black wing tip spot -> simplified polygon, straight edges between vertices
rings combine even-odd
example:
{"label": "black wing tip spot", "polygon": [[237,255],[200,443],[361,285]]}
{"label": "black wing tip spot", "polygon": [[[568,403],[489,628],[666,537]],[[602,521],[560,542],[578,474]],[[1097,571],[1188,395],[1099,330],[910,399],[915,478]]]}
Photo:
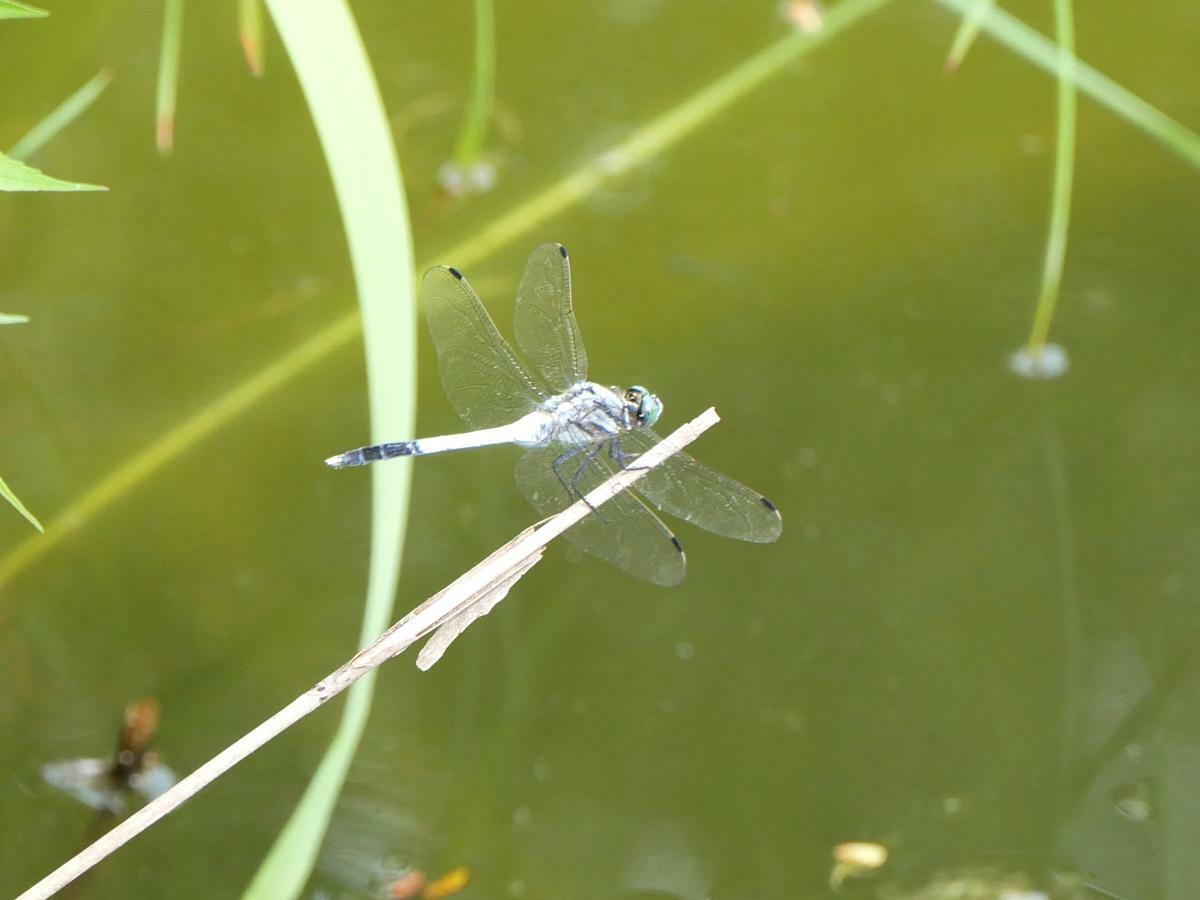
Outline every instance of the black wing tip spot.
{"label": "black wing tip spot", "polygon": [[779,514],[777,507],[768,499],[760,496],[759,500],[761,504],[774,513]]}
{"label": "black wing tip spot", "polygon": [[672,544],[680,555],[683,556],[685,555],[681,544],[677,538],[673,535],[669,538]]}
{"label": "black wing tip spot", "polygon": [[558,244],[558,249],[560,254],[564,259],[568,257],[568,252],[565,246]]}
{"label": "black wing tip spot", "polygon": [[447,267],[447,271],[457,280],[461,281],[465,278],[460,271],[453,267]]}

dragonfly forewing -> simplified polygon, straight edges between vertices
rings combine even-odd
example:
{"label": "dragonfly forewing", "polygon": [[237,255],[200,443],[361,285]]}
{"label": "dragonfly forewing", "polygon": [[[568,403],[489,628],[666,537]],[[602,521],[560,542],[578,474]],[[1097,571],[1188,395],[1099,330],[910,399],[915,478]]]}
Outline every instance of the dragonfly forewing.
{"label": "dragonfly forewing", "polygon": [[423,295],[427,323],[436,349],[442,383],[446,394],[459,416],[473,428],[480,429],[510,424],[551,396],[547,387],[520,362],[499,332],[469,283],[457,270],[437,266],[426,273],[423,280]]}
{"label": "dragonfly forewing", "polygon": [[537,247],[529,258],[517,292],[514,326],[517,343],[521,351],[537,368],[555,392],[565,391],[577,382],[587,381],[587,356],[573,309],[569,260],[566,248],[559,244],[551,243]]}

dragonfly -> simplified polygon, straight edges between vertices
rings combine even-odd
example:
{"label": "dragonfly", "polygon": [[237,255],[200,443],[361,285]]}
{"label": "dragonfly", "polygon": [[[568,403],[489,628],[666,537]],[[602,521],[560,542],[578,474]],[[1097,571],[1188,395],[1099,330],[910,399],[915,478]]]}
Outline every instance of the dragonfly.
{"label": "dragonfly", "polygon": [[[589,380],[587,356],[574,311],[569,256],[564,246],[551,242],[533,250],[517,290],[514,326],[517,345],[528,362],[523,361],[498,331],[483,304],[462,273],[452,267],[432,267],[424,276],[422,286],[426,319],[435,346],[443,388],[452,406],[471,430],[466,432],[362,447],[327,458],[326,464],[337,470],[399,457],[413,457],[509,443],[526,449],[515,468],[516,482],[524,495],[544,516],[557,513],[623,468],[636,465],[637,458],[661,440],[652,429],[664,411],[661,400],[643,386],[609,387]],[[685,578],[686,558],[679,540],[651,507],[716,534],[745,541],[764,543],[778,540],[783,524],[777,508],[760,494],[679,451],[564,533],[573,544],[633,575],[660,585],[675,585]]]}

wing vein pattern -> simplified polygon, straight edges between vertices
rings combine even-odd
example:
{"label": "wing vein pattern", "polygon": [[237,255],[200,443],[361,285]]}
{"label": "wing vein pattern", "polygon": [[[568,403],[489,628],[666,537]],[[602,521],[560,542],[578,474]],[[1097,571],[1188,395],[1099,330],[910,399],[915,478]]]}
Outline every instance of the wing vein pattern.
{"label": "wing vein pattern", "polygon": [[539,245],[531,254],[517,291],[514,327],[517,343],[523,353],[537,368],[554,392],[562,392],[578,382],[587,381],[587,357],[573,308],[569,261],[565,248],[558,244]]}
{"label": "wing vein pattern", "polygon": [[436,349],[441,379],[445,393],[458,414],[471,427],[477,429],[496,427],[516,421],[550,396],[548,388],[520,362],[499,332],[476,294],[459,272],[446,267],[436,267],[427,272],[422,283],[427,323]]}

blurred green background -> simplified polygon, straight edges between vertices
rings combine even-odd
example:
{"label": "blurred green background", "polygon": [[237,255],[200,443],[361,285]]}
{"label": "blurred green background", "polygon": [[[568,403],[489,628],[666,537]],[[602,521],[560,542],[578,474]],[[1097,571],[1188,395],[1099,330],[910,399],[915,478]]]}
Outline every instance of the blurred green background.
{"label": "blurred green background", "polygon": [[[305,896],[373,896],[400,865],[472,871],[462,898],[793,898],[827,893],[833,846],[851,839],[886,843],[892,859],[867,892],[983,860],[1007,869],[1072,871],[1125,898],[1194,897],[1199,874],[1193,839],[1200,822],[1200,680],[1194,667],[1200,561],[1197,497],[1200,171],[1082,96],[1070,245],[1054,338],[1070,353],[1071,371],[1056,382],[1022,382],[1004,361],[1027,338],[1044,250],[1055,134],[1055,80],[983,37],[953,77],[942,68],[958,19],[934,3],[896,0],[785,71],[646,165],[620,177],[466,269],[504,331],[527,252],[548,239],[571,248],[577,312],[597,381],[647,384],[664,399],[663,433],[712,404],[724,419],[692,452],[773,498],[786,522],[778,545],[744,546],[680,526],[690,578],[666,591],[560,545],[428,675],[405,656],[382,669],[373,715]],[[161,27],[160,4],[99,0],[0,28],[8,87],[0,112],[0,146],[7,146],[104,65],[117,77],[95,106],[32,160],[54,176],[108,185],[110,193],[0,195],[0,309],[33,321],[0,331],[0,473],[45,522],[162,434],[353,308],[355,291],[330,180],[290,64],[268,24],[264,79],[246,73],[232,1],[187,6],[174,154],[160,158],[154,147],[154,95]],[[130,491],[0,588],[0,895],[18,892],[80,848],[93,814],[41,782],[44,762],[108,752],[126,702],[153,695],[164,711],[156,746],[176,772],[188,772],[341,663],[354,650],[368,558],[369,479],[324,469],[322,458],[368,441],[362,345],[355,339]],[[471,5],[365,1],[353,5],[399,144],[419,261],[459,264],[440,255],[788,32],[774,3],[664,0],[502,4],[497,13],[497,116],[488,147],[500,170],[493,192],[455,201],[440,192],[436,169],[451,154],[471,74]],[[305,720],[101,866],[78,888],[81,896],[235,897],[244,887],[301,793],[337,721],[331,708]],[[510,478],[517,451],[503,448],[417,462],[398,610],[410,609],[535,519]],[[1200,123],[1195,2],[1093,0],[1077,9],[1078,55],[1177,120]],[[419,433],[457,429],[421,325]],[[17,513],[0,505],[0,557],[34,535]],[[1021,0],[1003,8],[1052,34],[1050,3]]]}

